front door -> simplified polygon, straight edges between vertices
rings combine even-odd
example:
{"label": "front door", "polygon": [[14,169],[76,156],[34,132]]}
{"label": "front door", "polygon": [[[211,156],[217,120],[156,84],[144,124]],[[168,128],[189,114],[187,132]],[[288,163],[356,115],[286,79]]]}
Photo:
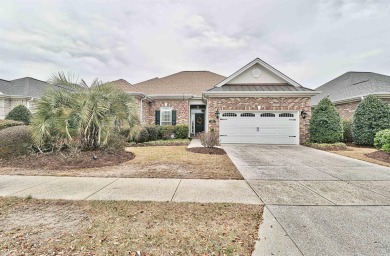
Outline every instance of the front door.
{"label": "front door", "polygon": [[200,133],[198,132],[203,132],[204,130],[204,125],[205,114],[203,113],[196,113],[195,116],[195,134]]}

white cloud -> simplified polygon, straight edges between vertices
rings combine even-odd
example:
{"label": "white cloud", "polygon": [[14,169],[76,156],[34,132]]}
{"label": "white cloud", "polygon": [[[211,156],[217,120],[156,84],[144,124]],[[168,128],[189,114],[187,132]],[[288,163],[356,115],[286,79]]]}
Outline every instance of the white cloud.
{"label": "white cloud", "polygon": [[359,70],[386,73],[390,64],[390,36],[388,32],[390,3],[386,1],[356,0],[313,1],[309,0],[285,1],[281,0],[271,1],[235,1],[231,0],[219,1],[115,1],[108,3],[104,1],[11,1],[3,0],[0,10],[0,78],[7,79],[30,76],[45,80],[53,71],[75,72],[88,80],[97,77],[106,80],[124,78],[133,83],[154,77],[166,75],[183,70],[208,70],[229,75],[258,56],[307,87],[316,87],[349,70]]}

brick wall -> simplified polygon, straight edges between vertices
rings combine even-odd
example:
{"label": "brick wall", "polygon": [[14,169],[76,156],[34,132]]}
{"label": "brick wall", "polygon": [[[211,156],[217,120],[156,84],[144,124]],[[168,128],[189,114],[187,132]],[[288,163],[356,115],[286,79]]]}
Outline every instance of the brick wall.
{"label": "brick wall", "polygon": [[300,115],[300,143],[302,144],[308,140],[309,133],[308,133],[310,117],[311,117],[310,97],[273,97],[251,98],[238,97],[236,98],[208,98],[208,115],[209,121],[214,120],[217,122],[208,124],[209,130],[212,129],[218,130],[219,126],[219,122],[215,117],[215,112],[218,110],[281,110],[299,111],[303,110],[308,113],[306,119],[302,119]]}
{"label": "brick wall", "polygon": [[160,107],[172,107],[172,110],[176,110],[177,120],[177,124],[188,124],[189,111],[188,104],[188,100],[185,100],[185,112],[182,111],[182,100],[153,100],[153,102],[149,105],[148,112],[148,120],[149,124],[154,124],[155,122],[155,112],[156,110],[160,110]]}
{"label": "brick wall", "polygon": [[[355,111],[360,103],[360,101],[356,101],[354,102],[345,103],[341,104],[337,104],[336,107],[340,115],[343,119],[352,119]],[[390,106],[390,99],[380,99],[383,101],[389,104]]]}

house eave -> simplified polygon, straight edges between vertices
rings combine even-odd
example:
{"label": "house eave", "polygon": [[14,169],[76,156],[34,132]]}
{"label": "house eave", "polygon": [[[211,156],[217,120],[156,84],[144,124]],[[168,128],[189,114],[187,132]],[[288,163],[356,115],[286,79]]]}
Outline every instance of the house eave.
{"label": "house eave", "polygon": [[322,92],[316,91],[288,91],[290,92],[284,91],[261,91],[257,92],[249,91],[251,92],[245,91],[216,91],[214,92],[210,91],[206,91],[202,93],[205,98],[222,97],[310,97],[318,94]]}
{"label": "house eave", "polygon": [[12,95],[0,94],[0,98],[4,98],[19,99],[26,99],[30,100],[34,98],[34,97],[25,96],[21,95]]}
{"label": "house eave", "polygon": [[[376,93],[360,95],[355,97],[347,98],[333,101],[331,102],[335,105],[346,104],[346,103],[359,102],[363,99],[362,98],[366,97],[369,95],[373,95],[379,97],[377,98],[386,99],[390,99],[390,93],[386,92],[382,93]],[[311,106],[314,107],[318,105],[316,104]]]}
{"label": "house eave", "polygon": [[155,94],[153,95],[147,95],[152,99],[166,99],[185,100],[191,99],[197,96],[190,94]]}

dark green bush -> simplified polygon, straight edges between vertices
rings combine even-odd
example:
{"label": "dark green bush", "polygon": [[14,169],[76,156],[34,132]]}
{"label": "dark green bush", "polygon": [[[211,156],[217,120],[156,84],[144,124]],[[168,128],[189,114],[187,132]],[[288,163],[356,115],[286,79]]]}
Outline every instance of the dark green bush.
{"label": "dark green bush", "polygon": [[162,140],[164,135],[164,130],[165,132],[164,126],[158,125],[156,125],[157,135],[157,140]]}
{"label": "dark green bush", "polygon": [[146,126],[146,128],[149,134],[149,138],[148,141],[154,141],[158,139],[158,130],[156,126],[154,125],[149,125],[151,126]]}
{"label": "dark green bush", "polygon": [[188,132],[189,130],[188,125],[184,124],[179,124],[177,125],[176,125],[174,129],[175,137],[180,139],[184,139],[188,138]]}
{"label": "dark green bush", "polygon": [[374,143],[374,138],[376,133],[382,130],[390,128],[390,106],[375,96],[369,95],[360,103],[354,115],[353,119],[353,123],[352,130],[354,143],[358,145],[367,145],[372,146]]}
{"label": "dark green bush", "polygon": [[162,139],[166,140],[171,139],[171,134],[174,133],[174,126],[170,125],[166,125],[162,126],[163,128],[163,130]]}
{"label": "dark green bush", "polygon": [[147,127],[142,127],[144,128],[141,128],[136,138],[135,139],[136,142],[139,143],[143,143],[148,141],[149,139],[149,133],[147,129],[145,128]]}
{"label": "dark green bush", "polygon": [[310,123],[309,129],[310,135],[310,141],[314,143],[332,143],[341,142],[343,138],[343,134],[342,123],[340,116],[335,107],[328,98],[322,99],[314,110]]}
{"label": "dark green bush", "polygon": [[33,143],[31,132],[31,127],[23,125],[22,126],[18,126],[6,128],[7,129],[0,130],[0,158],[5,158],[16,157],[16,156],[28,154],[31,150]]}
{"label": "dark green bush", "polygon": [[9,120],[0,120],[0,130],[10,127],[24,125],[24,123],[19,121]]}
{"label": "dark green bush", "polygon": [[353,142],[352,129],[352,121],[348,119],[344,119],[343,122],[343,139],[345,143],[351,143]]}
{"label": "dark green bush", "polygon": [[385,129],[387,130],[383,130],[376,133],[374,140],[374,146],[378,149],[380,149],[390,153],[390,129]]}
{"label": "dark green bush", "polygon": [[24,122],[22,123],[26,124],[30,124],[31,113],[30,112],[24,105],[18,105],[10,111],[7,115],[5,119]]}

